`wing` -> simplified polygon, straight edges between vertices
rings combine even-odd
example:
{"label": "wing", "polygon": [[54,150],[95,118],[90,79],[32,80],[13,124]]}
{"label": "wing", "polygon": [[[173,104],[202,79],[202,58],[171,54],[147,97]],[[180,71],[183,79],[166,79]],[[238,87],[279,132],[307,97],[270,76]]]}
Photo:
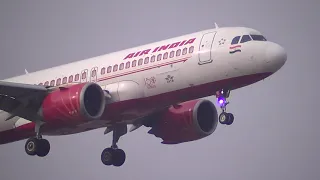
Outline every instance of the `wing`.
{"label": "wing", "polygon": [[6,119],[8,120],[15,116],[18,116],[32,121],[36,117],[38,108],[41,106],[41,102],[48,92],[48,88],[38,85],[34,85],[19,83],[0,81],[0,109],[7,112],[12,115]]}

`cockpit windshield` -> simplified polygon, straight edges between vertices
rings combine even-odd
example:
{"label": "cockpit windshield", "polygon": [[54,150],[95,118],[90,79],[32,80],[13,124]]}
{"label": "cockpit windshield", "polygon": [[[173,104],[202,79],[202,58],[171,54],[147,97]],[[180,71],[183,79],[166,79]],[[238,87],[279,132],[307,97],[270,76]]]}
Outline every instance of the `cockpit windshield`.
{"label": "cockpit windshield", "polygon": [[243,35],[241,40],[240,43],[244,43],[252,40],[250,36],[248,35]]}
{"label": "cockpit windshield", "polygon": [[252,34],[251,35],[247,35],[239,36],[234,37],[231,43],[233,46],[233,44],[244,43],[250,41],[267,41],[267,40],[264,36],[260,35],[256,35]]}
{"label": "cockpit windshield", "polygon": [[261,35],[250,35],[254,41],[267,41],[265,37]]}

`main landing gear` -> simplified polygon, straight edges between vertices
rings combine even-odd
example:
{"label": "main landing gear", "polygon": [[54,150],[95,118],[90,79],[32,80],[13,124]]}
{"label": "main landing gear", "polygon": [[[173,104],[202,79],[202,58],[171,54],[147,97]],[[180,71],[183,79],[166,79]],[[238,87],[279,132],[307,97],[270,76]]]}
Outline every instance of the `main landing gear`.
{"label": "main landing gear", "polygon": [[116,144],[121,136],[127,133],[127,126],[125,125],[117,125],[112,128],[113,133],[113,137],[112,146],[109,148],[104,149],[101,154],[101,160],[103,164],[108,166],[112,165],[118,167],[122,166],[124,164],[126,157],[125,153],[121,148],[120,150]]}
{"label": "main landing gear", "polygon": [[36,134],[36,137],[29,138],[26,142],[25,146],[25,150],[28,155],[32,156],[36,155],[40,157],[44,157],[45,156],[49,153],[50,149],[50,144],[48,140],[44,139],[42,139],[42,137],[40,133],[40,130],[41,122],[36,122],[35,130]]}
{"label": "main landing gear", "polygon": [[222,124],[231,125],[233,123],[234,119],[234,117],[232,113],[227,113],[226,110],[226,106],[230,103],[227,100],[230,94],[230,90],[221,90],[216,92],[216,96],[221,109],[222,109],[222,113],[219,116],[219,122]]}

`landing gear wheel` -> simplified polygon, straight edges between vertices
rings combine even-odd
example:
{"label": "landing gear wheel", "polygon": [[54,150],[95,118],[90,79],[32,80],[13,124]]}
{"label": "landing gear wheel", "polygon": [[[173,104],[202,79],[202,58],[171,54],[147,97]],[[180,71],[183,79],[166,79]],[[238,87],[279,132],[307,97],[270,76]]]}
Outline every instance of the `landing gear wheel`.
{"label": "landing gear wheel", "polygon": [[39,145],[39,140],[35,138],[31,138],[29,139],[28,139],[25,145],[25,150],[28,155],[33,156],[37,154],[37,149]]}
{"label": "landing gear wheel", "polygon": [[101,160],[103,164],[109,166],[109,165],[113,165],[117,167],[119,167],[123,165],[125,161],[126,157],[125,152],[121,149],[105,148],[107,149],[104,149],[101,155]]}
{"label": "landing gear wheel", "polygon": [[219,122],[222,124],[231,125],[233,122],[234,121],[234,117],[232,113],[230,113],[222,112],[219,116]]}
{"label": "landing gear wheel", "polygon": [[226,124],[226,123],[228,120],[228,114],[226,112],[222,112],[219,116],[219,122],[222,124]]}
{"label": "landing gear wheel", "polygon": [[227,113],[228,117],[228,120],[226,124],[229,125],[231,125],[234,121],[234,117],[232,113]]}
{"label": "landing gear wheel", "polygon": [[110,148],[107,148],[103,150],[101,154],[101,160],[104,165],[108,165],[106,166],[112,165],[113,157],[114,153],[114,149]]}
{"label": "landing gear wheel", "polygon": [[114,149],[114,153],[113,156],[114,154],[113,164],[114,166],[119,167],[123,165],[125,161],[126,157],[125,152],[121,149],[116,149],[115,151]]}
{"label": "landing gear wheel", "polygon": [[43,157],[47,155],[49,153],[50,149],[50,143],[45,139],[29,138],[31,139],[28,139],[25,145],[25,150],[27,154],[31,156],[38,155],[39,157]]}
{"label": "landing gear wheel", "polygon": [[39,144],[39,145],[37,149],[37,154],[39,157],[43,157],[47,155],[49,153],[50,149],[50,144],[48,140],[44,139],[40,139],[38,140]]}

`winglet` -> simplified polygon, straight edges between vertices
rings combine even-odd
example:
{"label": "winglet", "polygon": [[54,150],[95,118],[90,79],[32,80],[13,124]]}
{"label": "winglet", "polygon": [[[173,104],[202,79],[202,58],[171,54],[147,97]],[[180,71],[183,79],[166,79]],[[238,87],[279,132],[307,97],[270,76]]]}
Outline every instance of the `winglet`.
{"label": "winglet", "polygon": [[215,21],[215,28],[218,29],[219,27]]}
{"label": "winglet", "polygon": [[26,70],[25,68],[25,73],[28,74],[27,68]]}

